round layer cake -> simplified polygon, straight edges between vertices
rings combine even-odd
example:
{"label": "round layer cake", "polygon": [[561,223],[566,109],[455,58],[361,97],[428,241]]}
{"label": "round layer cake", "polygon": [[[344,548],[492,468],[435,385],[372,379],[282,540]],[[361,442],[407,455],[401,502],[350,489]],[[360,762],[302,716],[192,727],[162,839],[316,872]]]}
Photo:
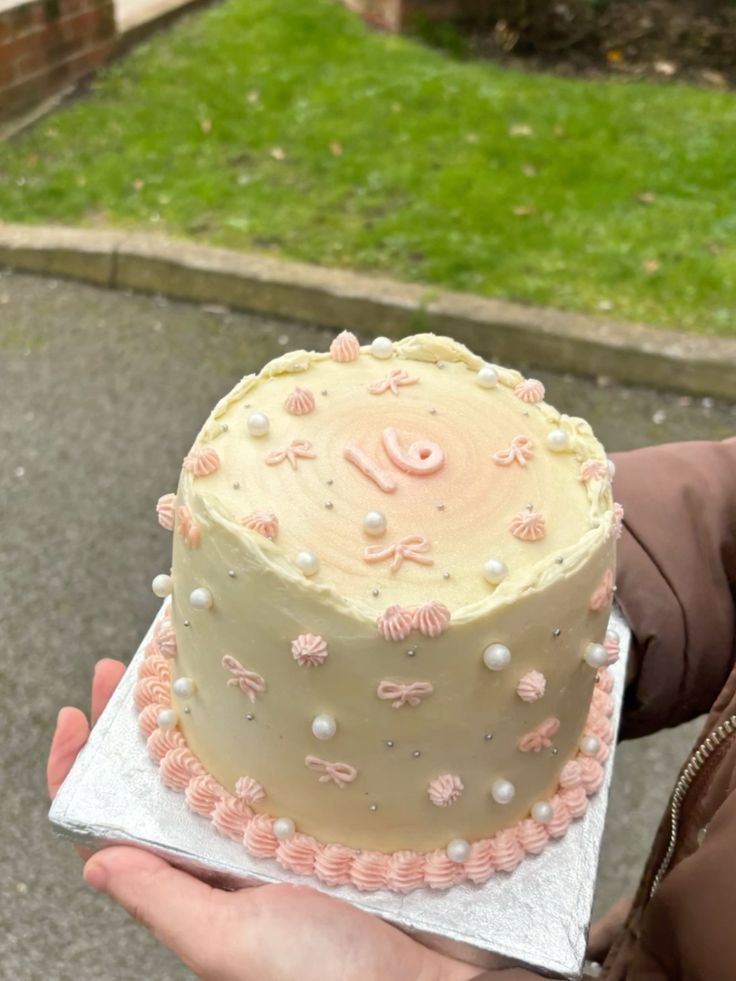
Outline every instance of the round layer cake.
{"label": "round layer cake", "polygon": [[451,339],[422,335],[360,347],[354,335],[344,331],[325,353],[291,352],[244,379],[216,406],[184,461],[178,491],[159,500],[159,521],[174,532],[172,575],[156,577],[154,590],[172,597],[148,650],[137,695],[143,726],[167,784],[186,791],[188,802],[257,855],[275,855],[289,868],[369,888],[451,884],[466,875],[477,881],[562,833],[598,786],[610,732],[607,665],[615,655],[616,637],[607,633],[621,515],[612,500],[609,463],[586,421],[563,415],[544,402],[543,383],[484,361]]}

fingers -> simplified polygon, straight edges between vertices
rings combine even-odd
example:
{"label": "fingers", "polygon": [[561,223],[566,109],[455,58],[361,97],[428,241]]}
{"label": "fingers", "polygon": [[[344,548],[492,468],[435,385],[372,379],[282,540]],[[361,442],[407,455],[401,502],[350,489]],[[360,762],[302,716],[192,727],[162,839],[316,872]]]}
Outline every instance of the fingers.
{"label": "fingers", "polygon": [[634,896],[624,896],[608,909],[606,913],[591,925],[588,940],[587,957],[595,961],[602,962],[605,958],[617,935],[623,927],[629,913]]}
{"label": "fingers", "polygon": [[70,707],[64,707],[59,712],[55,731],[52,739],[47,766],[47,782],[49,795],[52,801],[70,769],[77,755],[86,742],[89,734],[89,727],[85,715],[78,709]]}
{"label": "fingers", "polygon": [[91,724],[94,726],[110,698],[125,671],[125,666],[122,662],[111,659],[104,659],[97,662],[95,666],[92,684],[91,711]]}

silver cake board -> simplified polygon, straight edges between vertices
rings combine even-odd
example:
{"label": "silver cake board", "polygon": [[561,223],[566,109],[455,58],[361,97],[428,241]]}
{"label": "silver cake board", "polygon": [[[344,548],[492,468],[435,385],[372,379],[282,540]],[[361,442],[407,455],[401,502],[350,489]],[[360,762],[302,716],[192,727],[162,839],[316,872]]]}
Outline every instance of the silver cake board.
{"label": "silver cake board", "polygon": [[[208,820],[188,811],[183,794],[167,789],[161,782],[157,765],[149,758],[132,696],[143,651],[153,631],[151,627],[53,802],[49,816],[57,833],[90,850],[114,844],[134,845],[153,851],[177,866],[226,889],[280,882],[306,884],[349,902],[392,923],[433,948],[483,968],[522,965],[552,977],[573,979],[581,977],[611,778],[615,744],[604,768],[605,780],[582,819],[573,821],[563,838],[550,842],[540,855],[526,857],[512,873],[497,873],[484,884],[461,883],[444,892],[423,888],[403,895],[386,890],[364,893],[351,886],[328,887],[317,880],[285,871],[275,860],[252,858],[241,844],[218,833]],[[618,610],[613,610],[610,625],[621,636],[621,657],[610,670],[614,679],[612,725],[617,731],[631,631]]]}

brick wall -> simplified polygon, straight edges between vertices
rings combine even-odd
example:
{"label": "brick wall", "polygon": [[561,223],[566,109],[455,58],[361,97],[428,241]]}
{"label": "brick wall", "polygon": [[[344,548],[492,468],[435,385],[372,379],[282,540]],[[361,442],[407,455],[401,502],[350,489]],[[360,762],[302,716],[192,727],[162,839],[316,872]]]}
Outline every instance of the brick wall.
{"label": "brick wall", "polygon": [[45,98],[62,90],[91,72],[109,56],[115,40],[114,8],[112,0],[30,0],[10,9],[0,10],[0,119],[8,119],[27,111]]}

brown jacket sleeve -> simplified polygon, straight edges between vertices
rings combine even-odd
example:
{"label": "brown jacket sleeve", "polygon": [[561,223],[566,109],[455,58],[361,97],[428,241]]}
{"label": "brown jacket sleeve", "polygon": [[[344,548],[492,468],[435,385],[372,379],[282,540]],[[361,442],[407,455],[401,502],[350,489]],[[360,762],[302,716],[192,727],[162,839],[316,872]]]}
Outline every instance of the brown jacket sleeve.
{"label": "brown jacket sleeve", "polygon": [[631,625],[636,642],[637,672],[628,690],[621,733],[624,738],[644,735],[666,726],[675,726],[710,709],[724,683],[734,662],[736,637],[736,438],[720,442],[694,442],[665,445],[615,454],[614,497],[625,507],[624,533],[619,545],[617,597]]}

